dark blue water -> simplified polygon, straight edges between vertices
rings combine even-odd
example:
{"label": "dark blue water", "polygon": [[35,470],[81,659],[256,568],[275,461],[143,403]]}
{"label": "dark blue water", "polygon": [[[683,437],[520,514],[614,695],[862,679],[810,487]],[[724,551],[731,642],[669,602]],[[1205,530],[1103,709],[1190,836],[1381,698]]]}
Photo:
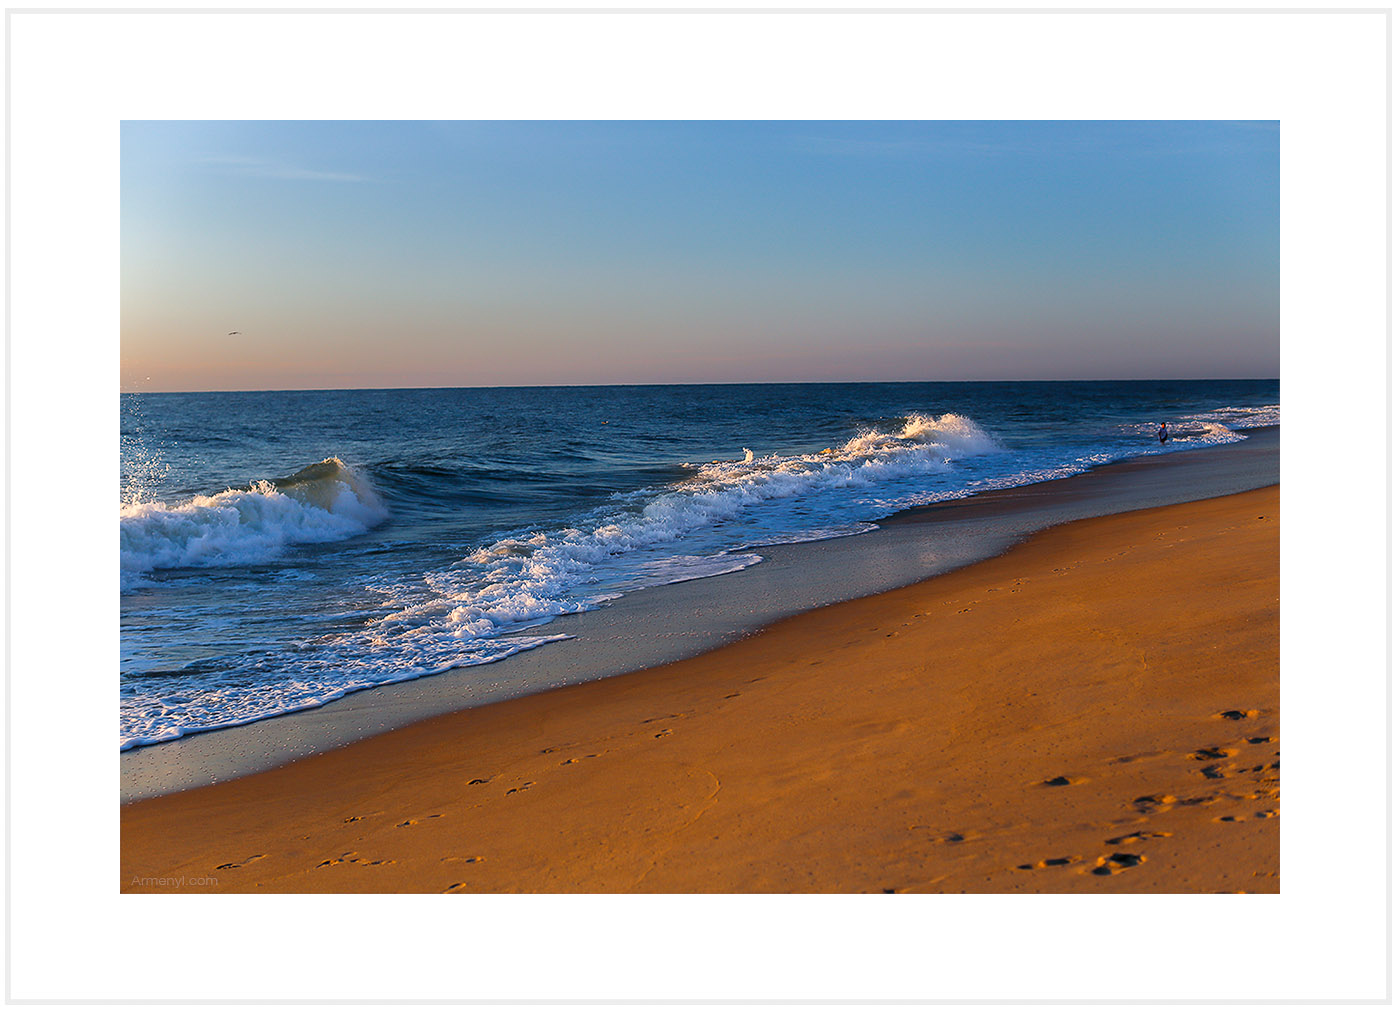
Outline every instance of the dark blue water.
{"label": "dark blue water", "polygon": [[[761,562],[753,547],[854,533],[901,508],[1068,475],[1108,461],[1244,439],[1238,430],[1278,422],[1278,381],[974,383],[522,388],[124,395],[122,401],[122,743],[131,746],[324,703],[351,690],[497,659],[547,642],[550,617],[597,607],[634,589],[723,573]],[[1159,445],[1156,427],[1165,420],[1173,439]]]}

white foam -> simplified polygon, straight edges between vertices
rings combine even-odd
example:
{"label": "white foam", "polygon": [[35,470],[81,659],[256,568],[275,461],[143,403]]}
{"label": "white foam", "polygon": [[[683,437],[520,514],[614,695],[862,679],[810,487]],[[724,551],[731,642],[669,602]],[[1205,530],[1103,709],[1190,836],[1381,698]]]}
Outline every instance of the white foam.
{"label": "white foam", "polygon": [[124,589],[138,586],[141,576],[156,570],[181,567],[225,567],[267,562],[283,554],[291,545],[334,542],[361,534],[388,518],[388,512],[367,479],[335,457],[282,480],[256,482],[247,490],[231,490],[173,505],[161,501],[124,503],[120,511],[120,557]]}
{"label": "white foam", "polygon": [[637,568],[633,587],[626,590],[678,583],[737,572],[761,562],[763,558],[757,554],[724,552],[706,556],[686,555],[668,557],[664,559],[640,564]]}
{"label": "white foam", "polygon": [[[638,491],[629,507],[594,514],[591,523],[548,532],[514,533],[468,555],[452,568],[423,575],[423,587],[404,586],[382,589],[397,608],[381,623],[398,638],[412,640],[425,637],[486,638],[562,615],[587,610],[636,588],[731,572],[758,563],[760,557],[723,552],[704,554],[669,549],[770,501],[791,500],[831,490],[859,491],[891,478],[947,472],[955,459],[1000,451],[1000,445],[966,417],[950,414],[939,417],[911,416],[897,432],[869,431],[849,440],[843,447],[812,454],[756,457],[747,447],[742,460],[697,466],[693,477],[663,489]],[[776,531],[769,542],[802,541],[860,530],[861,525],[845,522],[801,529],[803,534]]]}
{"label": "white foam", "polygon": [[[1110,460],[1245,439],[1234,427],[1277,424],[1277,405],[1270,410],[1222,408],[1171,423],[1174,440],[1159,448],[1155,423],[1121,427],[1111,450],[1087,446],[1009,451],[963,415],[912,415],[896,424],[869,430],[817,453],[760,455],[746,447],[740,459],[691,466],[688,478],[665,486],[633,491],[559,529],[505,532],[445,569],[386,578],[366,590],[377,602],[359,628],[280,651],[265,661],[230,658],[212,686],[205,673],[164,674],[159,688],[124,698],[122,724],[124,748],[321,704],[358,689],[494,660],[557,639],[520,632],[562,615],[593,609],[635,589],[739,571],[762,560],[749,547],[849,535],[900,509],[1075,474]],[[162,503],[131,503],[122,509],[122,576],[134,584],[159,567],[230,566],[272,560],[296,543],[335,541],[363,533],[388,515],[368,481],[335,458],[289,477],[172,506]]]}
{"label": "white foam", "polygon": [[[1255,407],[1240,407],[1228,406],[1167,420],[1169,441],[1160,447],[1148,446],[1144,449],[1126,454],[1152,454],[1183,450],[1193,446],[1208,446],[1235,443],[1248,439],[1248,435],[1239,430],[1280,425],[1280,405],[1268,405]],[[1150,437],[1157,433],[1158,422],[1142,422],[1119,426],[1119,432]]]}
{"label": "white foam", "polygon": [[[246,724],[262,719],[321,706],[358,690],[411,680],[461,666],[486,664],[553,641],[568,639],[568,635],[503,638],[464,652],[460,643],[450,654],[434,660],[430,657],[388,658],[389,650],[363,655],[347,653],[339,643],[320,651],[313,649],[298,660],[289,660],[270,675],[212,689],[195,677],[168,679],[162,690],[124,694],[120,705],[121,751],[197,733]],[[333,665],[336,678],[328,682],[324,672]]]}
{"label": "white foam", "polygon": [[1189,418],[1205,422],[1215,422],[1232,429],[1266,427],[1280,425],[1280,405],[1272,405],[1248,407],[1224,406]]}

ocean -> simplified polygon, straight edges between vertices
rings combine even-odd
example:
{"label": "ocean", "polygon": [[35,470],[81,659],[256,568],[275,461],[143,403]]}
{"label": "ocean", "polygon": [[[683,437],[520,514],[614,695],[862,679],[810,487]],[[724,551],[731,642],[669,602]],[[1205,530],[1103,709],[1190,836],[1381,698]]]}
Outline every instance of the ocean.
{"label": "ocean", "polygon": [[524,650],[549,651],[551,618],[603,607],[630,592],[762,566],[764,546],[859,534],[902,509],[1072,475],[1111,461],[1241,441],[1249,428],[1279,424],[1279,381],[1201,381],[701,385],[126,394],[121,399],[121,629],[120,748],[126,749],[317,706],[360,689],[493,662]]}

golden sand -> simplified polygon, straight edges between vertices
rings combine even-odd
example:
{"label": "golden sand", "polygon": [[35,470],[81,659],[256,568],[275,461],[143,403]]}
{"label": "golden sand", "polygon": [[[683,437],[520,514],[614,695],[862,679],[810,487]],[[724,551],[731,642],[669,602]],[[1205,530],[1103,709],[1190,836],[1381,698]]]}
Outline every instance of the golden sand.
{"label": "golden sand", "polygon": [[1042,532],[999,558],[900,590],[799,615],[734,644],[684,662],[443,716],[236,781],[129,804],[122,811],[122,890],[321,892],[1144,892],[1279,891],[1279,533],[1277,486],[1235,496],[1078,522]]}

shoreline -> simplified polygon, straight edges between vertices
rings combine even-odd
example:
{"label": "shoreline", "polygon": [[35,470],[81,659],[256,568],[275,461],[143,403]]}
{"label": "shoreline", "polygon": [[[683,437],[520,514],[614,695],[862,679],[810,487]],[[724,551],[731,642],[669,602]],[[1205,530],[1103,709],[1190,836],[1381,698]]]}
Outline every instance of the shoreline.
{"label": "shoreline", "polygon": [[1081,520],[1044,529],[997,557],[916,584],[783,619],[750,638],[665,666],[443,715],[234,781],[129,804],[122,809],[122,889],[309,892],[669,891],[674,892],[1278,892],[1278,489],[1276,485],[1238,494]]}
{"label": "shoreline", "polygon": [[1278,426],[1246,431],[1248,439],[1239,443],[1120,460],[1066,477],[903,510],[881,521],[876,531],[812,542],[756,547],[764,562],[734,573],[640,590],[597,610],[560,617],[531,631],[570,637],[487,665],[466,667],[355,692],[323,705],[120,752],[121,802],[129,802],[256,773],[439,715],[680,661],[746,638],[773,622],[831,604],[877,594],[996,557],[1037,531],[1068,521],[1237,492],[1278,482]]}

